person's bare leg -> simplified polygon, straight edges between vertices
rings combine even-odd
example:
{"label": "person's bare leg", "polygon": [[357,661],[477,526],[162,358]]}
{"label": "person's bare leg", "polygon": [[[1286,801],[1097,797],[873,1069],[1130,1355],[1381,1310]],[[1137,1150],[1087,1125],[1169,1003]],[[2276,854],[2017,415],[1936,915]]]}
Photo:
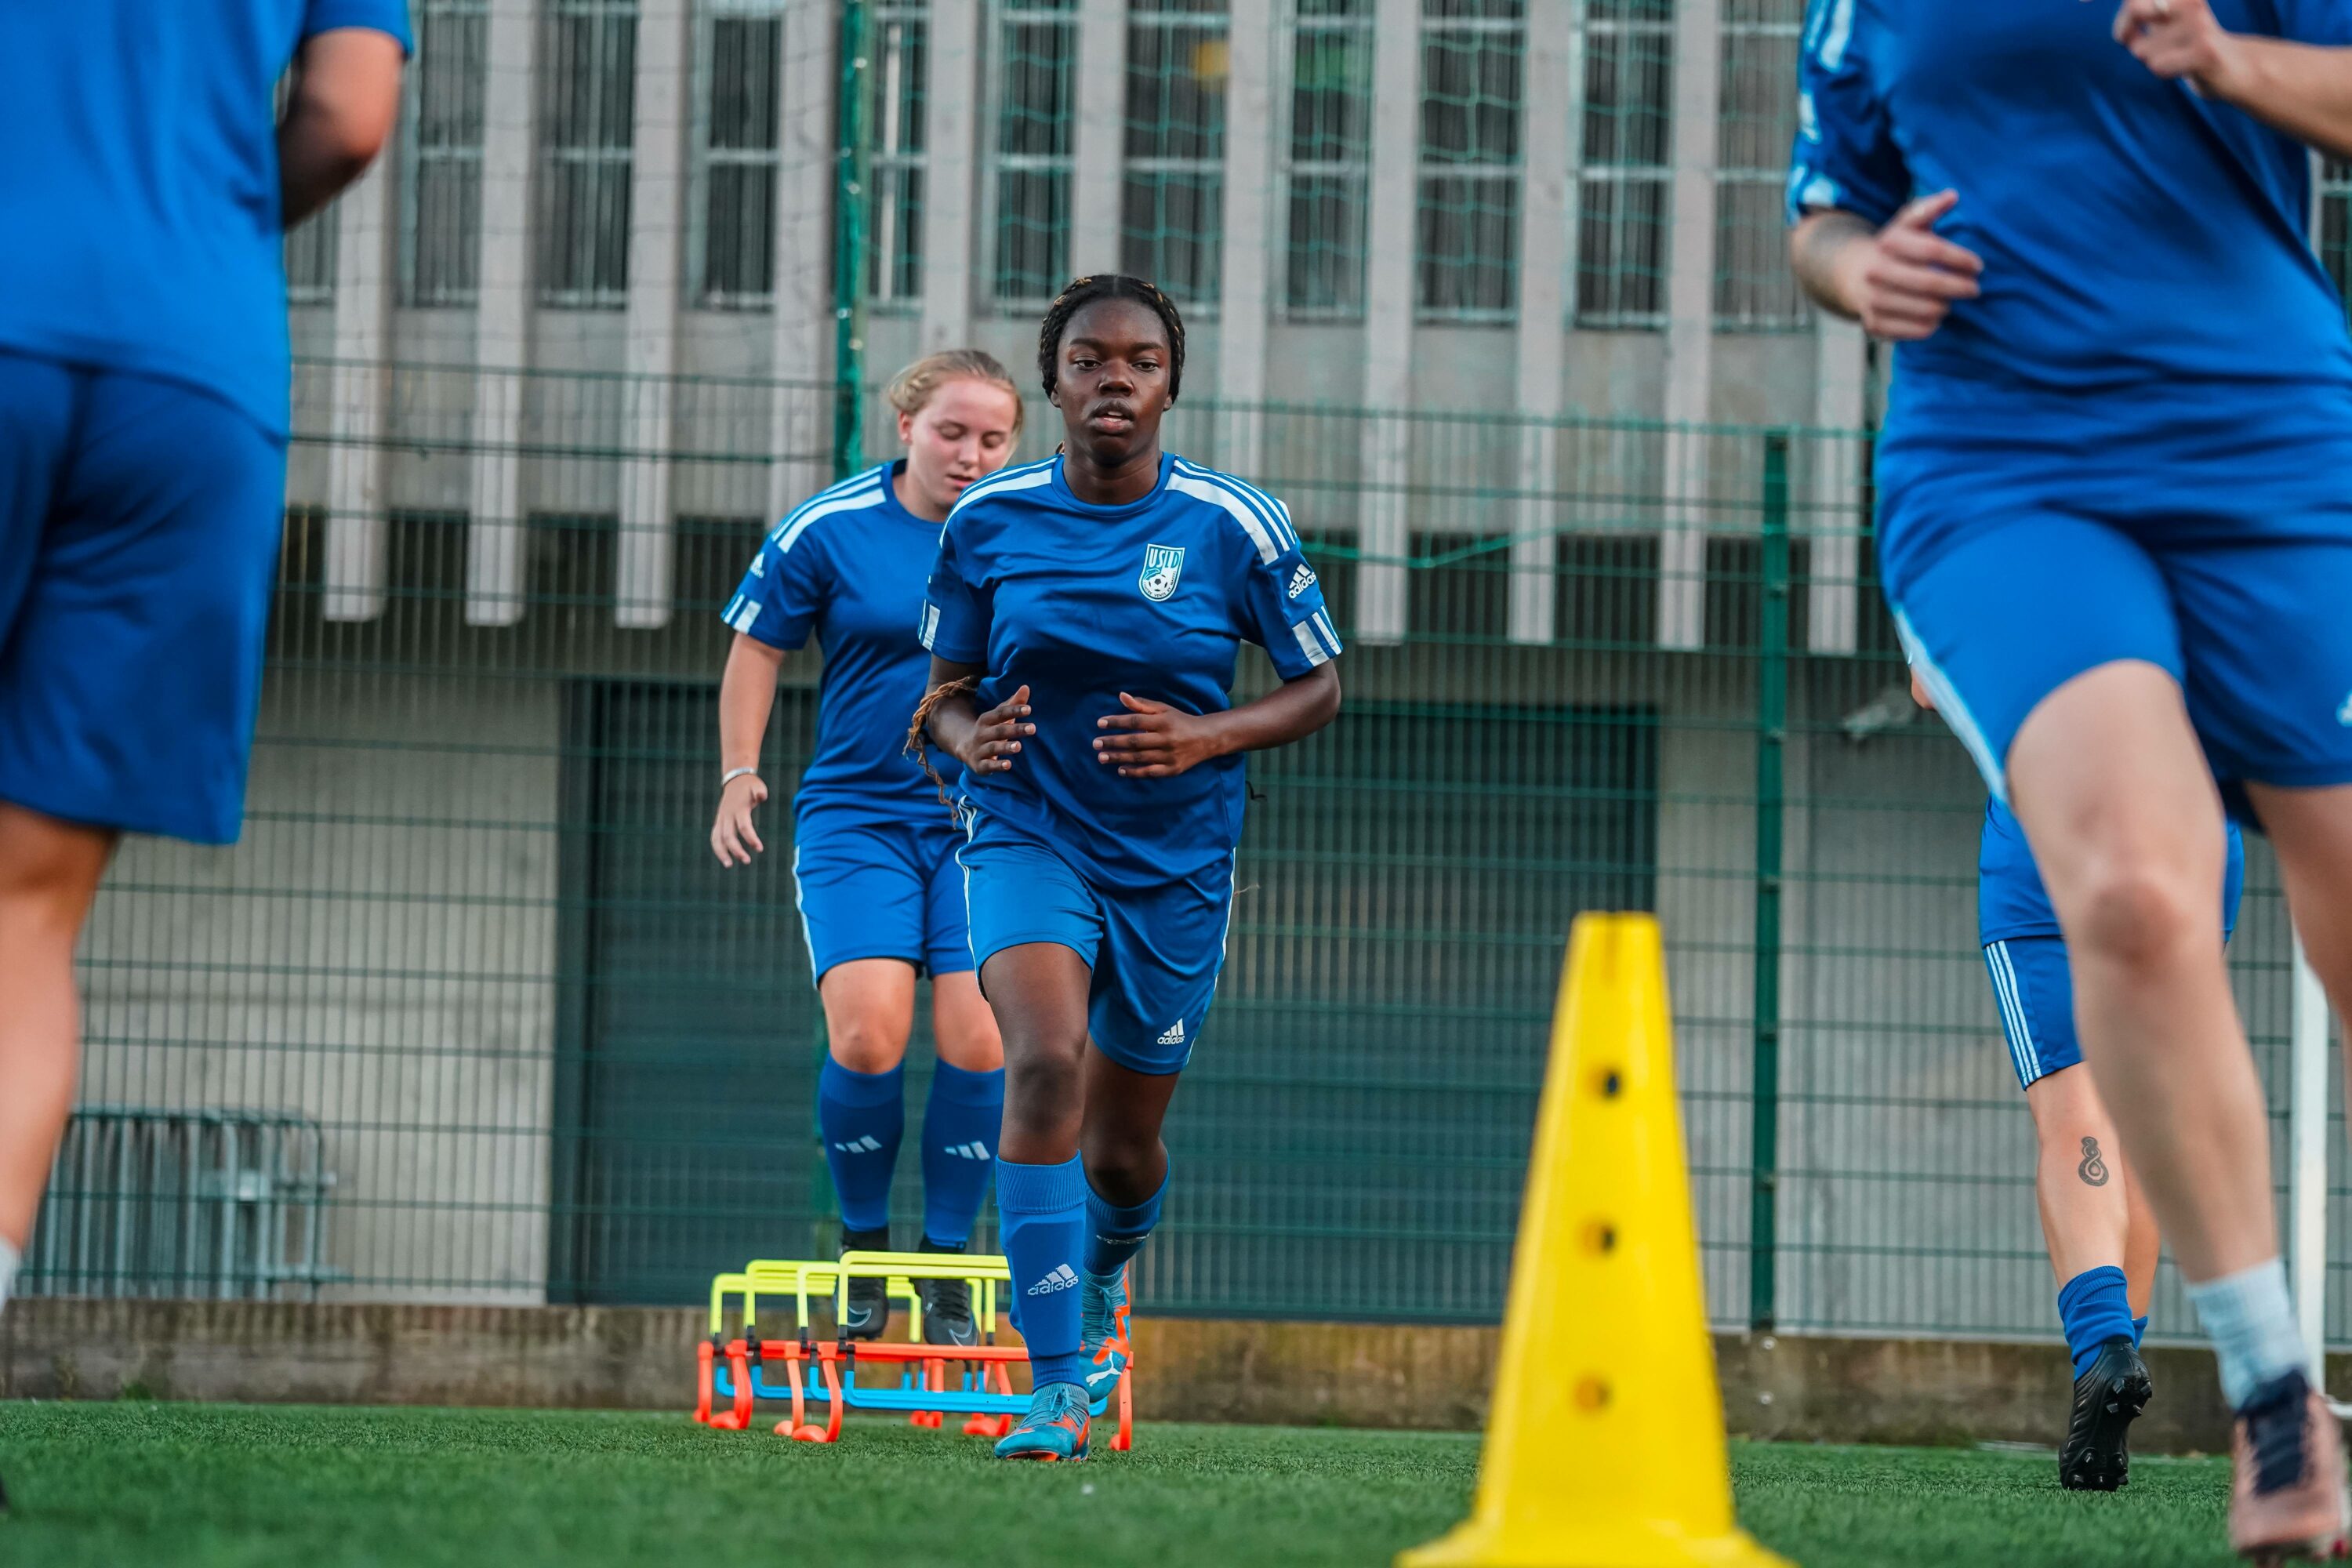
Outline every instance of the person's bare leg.
{"label": "person's bare leg", "polygon": [[2352,785],[2308,789],[2283,789],[2251,784],[2247,791],[2276,854],[2296,933],[2339,1015],[2352,1018]]}
{"label": "person's bare leg", "polygon": [[967,1072],[994,1072],[1004,1068],[1004,1047],[993,1010],[982,995],[975,973],[966,972],[935,976],[932,985],[933,1026],[939,1059]]}
{"label": "person's bare leg", "polygon": [[2068,1068],[2037,1079],[2026,1092],[2040,1146],[2035,1185],[2054,1280],[2062,1286],[2090,1269],[2113,1266],[2131,1279],[2129,1189],[2113,1122],[2101,1103],[2088,1071]]}
{"label": "person's bare leg", "polygon": [[2084,1055],[2187,1279],[2201,1283],[2277,1259],[2263,1099],[2227,981],[2220,925],[2225,846],[2221,804],[2175,682],[2156,666],[2119,661],[2071,679],[2029,714],[2007,757],[2012,805],[2026,833],[2067,938]]}
{"label": "person's bare leg", "polygon": [[73,969],[74,951],[115,841],[114,836],[0,802],[0,1305],[8,1293],[7,1265],[27,1242],[72,1100],[79,1057],[79,1009]]}
{"label": "person's bare leg", "polygon": [[913,965],[897,959],[862,959],[837,963],[825,972],[818,988],[826,1020],[828,1051],[834,1060],[853,1071],[870,1075],[890,1072],[902,1064],[912,1027],[917,974]]}
{"label": "person's bare leg", "polygon": [[2131,1310],[2136,1319],[2143,1321],[2149,1317],[2161,1247],[2160,1226],[2148,1204],[2145,1185],[2127,1160],[2121,1173],[2126,1192],[2127,1216],[2123,1268],[2126,1278]]}

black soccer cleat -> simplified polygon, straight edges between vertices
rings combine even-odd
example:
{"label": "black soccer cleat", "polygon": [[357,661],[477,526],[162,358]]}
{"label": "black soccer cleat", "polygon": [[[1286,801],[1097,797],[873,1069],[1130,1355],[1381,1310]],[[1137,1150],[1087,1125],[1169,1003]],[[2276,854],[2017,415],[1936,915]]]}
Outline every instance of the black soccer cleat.
{"label": "black soccer cleat", "polygon": [[[979,1345],[980,1338],[972,1310],[969,1282],[962,1279],[924,1279],[914,1282],[922,1309],[922,1336],[925,1342],[936,1345],[968,1348]],[[919,1250],[927,1253],[959,1255],[966,1251],[965,1246],[936,1243],[926,1237]]]}
{"label": "black soccer cleat", "polygon": [[[887,1329],[890,1311],[887,1280],[878,1277],[849,1279],[839,1329],[843,1339],[852,1341],[879,1340]],[[887,1226],[871,1231],[856,1231],[845,1226],[842,1232],[841,1252],[891,1250]]]}
{"label": "black soccer cleat", "polygon": [[2075,1381],[2069,1430],[2058,1458],[2061,1486],[2069,1490],[2113,1491],[2128,1484],[2127,1433],[2131,1423],[2142,1414],[2153,1393],[2148,1372],[2129,1338],[2120,1336],[2105,1341],[2091,1366]]}

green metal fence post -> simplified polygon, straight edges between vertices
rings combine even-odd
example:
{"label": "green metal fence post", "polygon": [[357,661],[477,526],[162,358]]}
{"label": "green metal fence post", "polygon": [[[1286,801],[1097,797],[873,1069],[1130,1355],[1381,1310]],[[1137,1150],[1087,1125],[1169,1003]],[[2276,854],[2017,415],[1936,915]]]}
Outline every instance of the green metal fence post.
{"label": "green metal fence post", "polygon": [[1783,836],[1783,766],[1786,738],[1790,587],[1788,434],[1775,430],[1765,437],[1762,500],[1760,655],[1759,664],[1755,908],[1754,916],[1750,1261],[1749,1323],[1757,1331],[1769,1331],[1775,1323],[1779,1106],[1780,996]]}
{"label": "green metal fence post", "polygon": [[836,322],[833,468],[837,479],[862,468],[862,394],[866,319],[866,218],[869,188],[867,16],[866,0],[845,0],[841,15],[835,239],[834,282]]}

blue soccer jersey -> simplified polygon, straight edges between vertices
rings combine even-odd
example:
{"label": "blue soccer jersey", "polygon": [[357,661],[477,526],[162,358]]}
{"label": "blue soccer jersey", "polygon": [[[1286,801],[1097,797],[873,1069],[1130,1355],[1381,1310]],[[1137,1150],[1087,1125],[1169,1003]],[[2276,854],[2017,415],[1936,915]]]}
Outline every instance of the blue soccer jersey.
{"label": "blue soccer jersey", "polygon": [[409,43],[405,0],[10,0],[0,11],[0,347],[66,364],[133,372],[191,384],[229,402],[276,435],[288,429],[289,368],[273,88],[303,39],[334,28],[372,28]]}
{"label": "blue soccer jersey", "polygon": [[964,790],[976,805],[1034,834],[1076,861],[1097,886],[1133,889],[1204,875],[1223,880],[1242,828],[1245,794],[1243,756],[1220,757],[1172,778],[1127,779],[1097,761],[1097,720],[1122,711],[1121,691],[1199,714],[1229,709],[1240,643],[1261,645],[1284,679],[1300,678],[1342,651],[1286,507],[1242,480],[1169,456],[1151,493],[1126,506],[1090,506],[1070,492],[1059,458],[998,474],[967,490],[941,531],[922,623],[923,642],[941,659],[985,668],[978,700],[983,710],[1026,684],[1037,730],[1005,773],[967,775]]}
{"label": "blue soccer jersey", "polygon": [[[2344,505],[2340,472],[2352,462],[2352,357],[2341,301],[2308,244],[2309,151],[2247,113],[2154,75],[2109,36],[2114,5],[2033,0],[1931,5],[1910,0],[1814,0],[1802,47],[1799,122],[1789,188],[1791,222],[1813,209],[1843,209],[1878,225],[1914,195],[1952,188],[1958,202],[1937,232],[1983,258],[1980,298],[1958,301],[1932,336],[1898,346],[1880,465],[1882,562],[1896,595],[1946,549],[2016,495],[2109,519],[2191,520],[2263,498],[2257,511],[2303,521],[2314,508]],[[2216,18],[2229,30],[2322,45],[2352,45],[2352,6],[2340,0],[2211,0]]]}
{"label": "blue soccer jersey", "polygon": [[[953,826],[932,782],[903,750],[908,729],[927,686],[929,658],[915,636],[924,605],[923,573],[935,547],[939,526],[912,516],[898,501],[894,486],[904,459],[860,473],[821,492],[790,513],[768,536],[722,616],[734,630],[782,649],[799,649],[814,635],[824,655],[815,751],[802,776],[794,805],[799,820],[934,821],[946,831]],[[961,765],[934,747],[931,759],[953,793]]]}

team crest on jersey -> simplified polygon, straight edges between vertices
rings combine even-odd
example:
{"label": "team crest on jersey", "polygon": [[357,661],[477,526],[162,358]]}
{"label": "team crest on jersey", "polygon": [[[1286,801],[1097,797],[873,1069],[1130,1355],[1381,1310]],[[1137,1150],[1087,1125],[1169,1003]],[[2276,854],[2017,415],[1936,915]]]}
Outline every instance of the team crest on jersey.
{"label": "team crest on jersey", "polygon": [[1139,589],[1147,599],[1156,603],[1168,601],[1175,592],[1181,574],[1185,552],[1184,548],[1150,543],[1147,548],[1143,568],[1139,579]]}

